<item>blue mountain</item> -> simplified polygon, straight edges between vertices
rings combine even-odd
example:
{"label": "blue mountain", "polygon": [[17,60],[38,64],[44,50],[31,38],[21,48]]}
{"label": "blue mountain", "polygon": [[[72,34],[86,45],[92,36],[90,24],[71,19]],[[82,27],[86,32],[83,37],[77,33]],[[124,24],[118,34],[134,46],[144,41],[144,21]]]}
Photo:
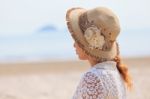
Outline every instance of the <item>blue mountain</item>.
{"label": "blue mountain", "polygon": [[47,25],[42,27],[37,31],[40,32],[48,32],[57,31],[57,28],[53,25]]}

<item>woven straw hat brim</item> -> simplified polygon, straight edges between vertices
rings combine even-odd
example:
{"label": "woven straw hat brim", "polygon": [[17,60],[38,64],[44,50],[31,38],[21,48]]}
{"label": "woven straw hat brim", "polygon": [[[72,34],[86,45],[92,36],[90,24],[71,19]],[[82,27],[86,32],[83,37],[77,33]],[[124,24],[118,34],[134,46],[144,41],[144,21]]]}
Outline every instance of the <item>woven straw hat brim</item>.
{"label": "woven straw hat brim", "polygon": [[114,43],[112,49],[109,51],[104,51],[97,49],[91,49],[89,46],[89,45],[84,36],[84,32],[83,34],[82,32],[79,25],[79,19],[80,15],[86,12],[88,10],[86,10],[82,8],[73,8],[69,10],[68,9],[66,16],[67,25],[69,30],[71,34],[71,35],[77,44],[89,55],[98,59],[111,60],[117,55],[116,43]]}

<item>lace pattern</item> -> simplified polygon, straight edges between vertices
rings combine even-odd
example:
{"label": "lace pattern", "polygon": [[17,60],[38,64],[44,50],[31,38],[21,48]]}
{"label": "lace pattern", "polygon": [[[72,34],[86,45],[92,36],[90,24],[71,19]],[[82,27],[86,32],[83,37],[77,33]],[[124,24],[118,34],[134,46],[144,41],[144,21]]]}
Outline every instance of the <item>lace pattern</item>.
{"label": "lace pattern", "polygon": [[98,64],[90,69],[90,70],[83,75],[73,97],[73,99],[126,99],[126,94],[124,84],[121,77],[120,76],[117,70],[116,68],[115,70],[115,62],[105,62]]}

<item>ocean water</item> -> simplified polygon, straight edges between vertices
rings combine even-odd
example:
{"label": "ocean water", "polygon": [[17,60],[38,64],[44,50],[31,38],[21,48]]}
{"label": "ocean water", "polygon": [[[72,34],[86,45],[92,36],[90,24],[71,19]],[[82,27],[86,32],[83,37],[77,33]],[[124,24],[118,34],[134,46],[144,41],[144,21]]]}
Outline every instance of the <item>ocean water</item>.
{"label": "ocean water", "polygon": [[[68,60],[77,59],[77,56],[75,55],[75,51],[73,47],[73,41],[70,35],[66,29],[59,30],[53,29],[46,31],[44,30],[35,32],[30,35],[22,36],[12,36],[0,37],[0,62],[4,62],[23,61],[31,61],[50,60]],[[146,56],[150,56],[150,31],[146,30],[134,30],[122,31],[119,36],[118,41],[120,45],[120,51],[122,56],[125,57],[135,57]]]}

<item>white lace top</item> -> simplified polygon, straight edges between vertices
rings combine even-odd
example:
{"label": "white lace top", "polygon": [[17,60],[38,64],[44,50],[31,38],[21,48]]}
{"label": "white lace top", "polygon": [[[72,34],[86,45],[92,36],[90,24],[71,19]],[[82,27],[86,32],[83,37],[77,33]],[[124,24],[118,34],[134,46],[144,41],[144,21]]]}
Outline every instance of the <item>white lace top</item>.
{"label": "white lace top", "polygon": [[88,72],[84,73],[81,79],[73,97],[73,99],[126,99],[126,91],[125,86],[123,80],[118,71],[116,66],[116,62],[110,61],[106,61],[108,62],[99,63],[92,67],[90,69]]}

